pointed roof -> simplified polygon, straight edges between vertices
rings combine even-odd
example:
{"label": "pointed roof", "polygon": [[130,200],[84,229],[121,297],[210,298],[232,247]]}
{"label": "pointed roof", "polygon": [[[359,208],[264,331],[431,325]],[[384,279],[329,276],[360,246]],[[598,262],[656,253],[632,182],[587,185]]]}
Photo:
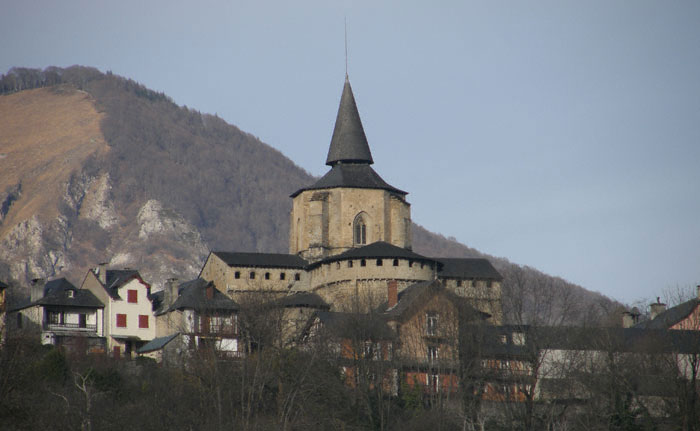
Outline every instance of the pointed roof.
{"label": "pointed roof", "polygon": [[339,163],[361,163],[372,164],[373,160],[357,108],[352,90],[347,75],[346,77],[331,143],[326,161],[326,165],[333,166]]}

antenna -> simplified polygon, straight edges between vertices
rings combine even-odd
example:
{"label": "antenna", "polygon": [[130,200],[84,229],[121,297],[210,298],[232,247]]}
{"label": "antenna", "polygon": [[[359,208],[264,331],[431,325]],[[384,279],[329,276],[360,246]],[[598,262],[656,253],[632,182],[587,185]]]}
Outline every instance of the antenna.
{"label": "antenna", "polygon": [[345,64],[346,80],[348,77],[348,54],[347,35],[347,18],[346,16],[344,17],[345,25]]}

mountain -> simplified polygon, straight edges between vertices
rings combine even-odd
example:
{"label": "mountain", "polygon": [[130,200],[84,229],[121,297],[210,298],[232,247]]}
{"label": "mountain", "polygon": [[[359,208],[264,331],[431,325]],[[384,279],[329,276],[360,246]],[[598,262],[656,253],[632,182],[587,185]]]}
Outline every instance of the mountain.
{"label": "mountain", "polygon": [[[113,266],[137,268],[158,287],[167,277],[195,278],[209,250],[287,252],[290,194],[315,179],[275,149],[217,117],[175,105],[166,95],[149,90],[134,81],[86,67],[75,66],[63,69],[53,67],[43,70],[15,68],[0,78],[0,202],[0,278],[26,287],[31,279],[64,276],[79,284],[87,269],[105,261]],[[527,288],[546,284],[549,297],[575,298],[581,318],[592,309],[606,310],[614,305],[608,298],[529,268],[522,268],[503,259],[490,258],[506,278],[505,292],[520,303],[509,305],[514,309],[525,306],[543,315],[567,313],[565,304],[548,304],[549,311],[542,310]],[[414,250],[429,256],[485,256],[477,251],[415,225]]]}

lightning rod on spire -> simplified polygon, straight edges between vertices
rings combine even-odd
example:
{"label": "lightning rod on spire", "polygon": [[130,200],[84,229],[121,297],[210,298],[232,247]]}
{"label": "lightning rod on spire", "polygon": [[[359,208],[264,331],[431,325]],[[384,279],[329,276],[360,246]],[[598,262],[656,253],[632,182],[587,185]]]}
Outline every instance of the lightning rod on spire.
{"label": "lightning rod on spire", "polygon": [[348,57],[347,38],[347,18],[346,16],[344,17],[345,25],[345,65],[346,79],[348,79]]}

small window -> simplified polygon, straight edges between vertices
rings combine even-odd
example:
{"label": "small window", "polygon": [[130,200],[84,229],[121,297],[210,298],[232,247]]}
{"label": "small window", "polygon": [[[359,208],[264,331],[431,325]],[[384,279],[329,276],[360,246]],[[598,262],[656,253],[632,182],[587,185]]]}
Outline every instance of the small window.
{"label": "small window", "polygon": [[382,259],[377,259],[376,261],[376,265],[378,266],[382,266],[383,264],[383,263]]}
{"label": "small window", "polygon": [[395,267],[399,266],[399,261],[398,259],[394,259],[393,262],[393,266]]}
{"label": "small window", "polygon": [[336,263],[336,268],[339,269],[340,269],[340,265],[341,265],[339,261],[337,262]]}
{"label": "small window", "polygon": [[254,271],[251,271],[249,275],[250,280],[251,279],[255,279],[255,275],[256,275]]}
{"label": "small window", "polygon": [[269,280],[270,278],[270,274],[271,273],[267,272],[265,274],[265,280]]}
{"label": "small window", "polygon": [[457,287],[462,287],[462,280],[457,280],[456,283]]}
{"label": "small window", "polygon": [[354,261],[350,260],[348,262],[348,268],[353,268],[353,262]]}
{"label": "small window", "polygon": [[299,281],[300,279],[300,275],[299,273],[295,273],[295,281]]}
{"label": "small window", "polygon": [[492,281],[488,281],[486,284],[487,289],[488,288],[491,288],[492,286]]}
{"label": "small window", "polygon": [[81,312],[78,316],[78,324],[79,328],[86,328],[87,324],[86,314],[82,313]]}
{"label": "small window", "polygon": [[287,275],[283,272],[281,272],[280,275],[280,280],[285,280],[286,276]]}
{"label": "small window", "polygon": [[438,356],[439,352],[438,346],[428,346],[428,361],[430,362],[434,362],[438,360]]}
{"label": "small window", "polygon": [[68,298],[73,298],[75,297],[75,293],[72,289],[67,291]]}
{"label": "small window", "polygon": [[126,314],[117,314],[116,317],[116,326],[120,328],[125,328],[127,325],[127,318]]}
{"label": "small window", "polygon": [[145,328],[145,329],[149,328],[149,319],[148,315],[139,315],[139,328]]}
{"label": "small window", "polygon": [[362,259],[360,263],[361,265],[361,267],[365,267],[366,265],[366,260],[364,259]]}
{"label": "small window", "polygon": [[438,314],[434,312],[426,313],[426,335],[431,336],[436,336],[438,331]]}
{"label": "small window", "polygon": [[363,217],[360,213],[355,219],[354,226],[354,241],[355,245],[362,245],[366,244],[366,225]]}
{"label": "small window", "polygon": [[53,324],[56,325],[61,323],[60,320],[60,313],[58,312],[57,312],[52,311],[48,312],[48,318],[49,324]]}
{"label": "small window", "polygon": [[127,299],[128,303],[137,303],[138,301],[138,292],[139,291],[130,289],[127,293]]}
{"label": "small window", "polygon": [[422,270],[424,268],[424,264],[422,261],[420,266]]}
{"label": "small window", "polygon": [[234,278],[236,279],[240,279],[241,275],[240,271],[236,271],[234,274]]}
{"label": "small window", "polygon": [[410,259],[408,264],[409,268],[411,268],[413,265],[413,261],[410,261]]}

